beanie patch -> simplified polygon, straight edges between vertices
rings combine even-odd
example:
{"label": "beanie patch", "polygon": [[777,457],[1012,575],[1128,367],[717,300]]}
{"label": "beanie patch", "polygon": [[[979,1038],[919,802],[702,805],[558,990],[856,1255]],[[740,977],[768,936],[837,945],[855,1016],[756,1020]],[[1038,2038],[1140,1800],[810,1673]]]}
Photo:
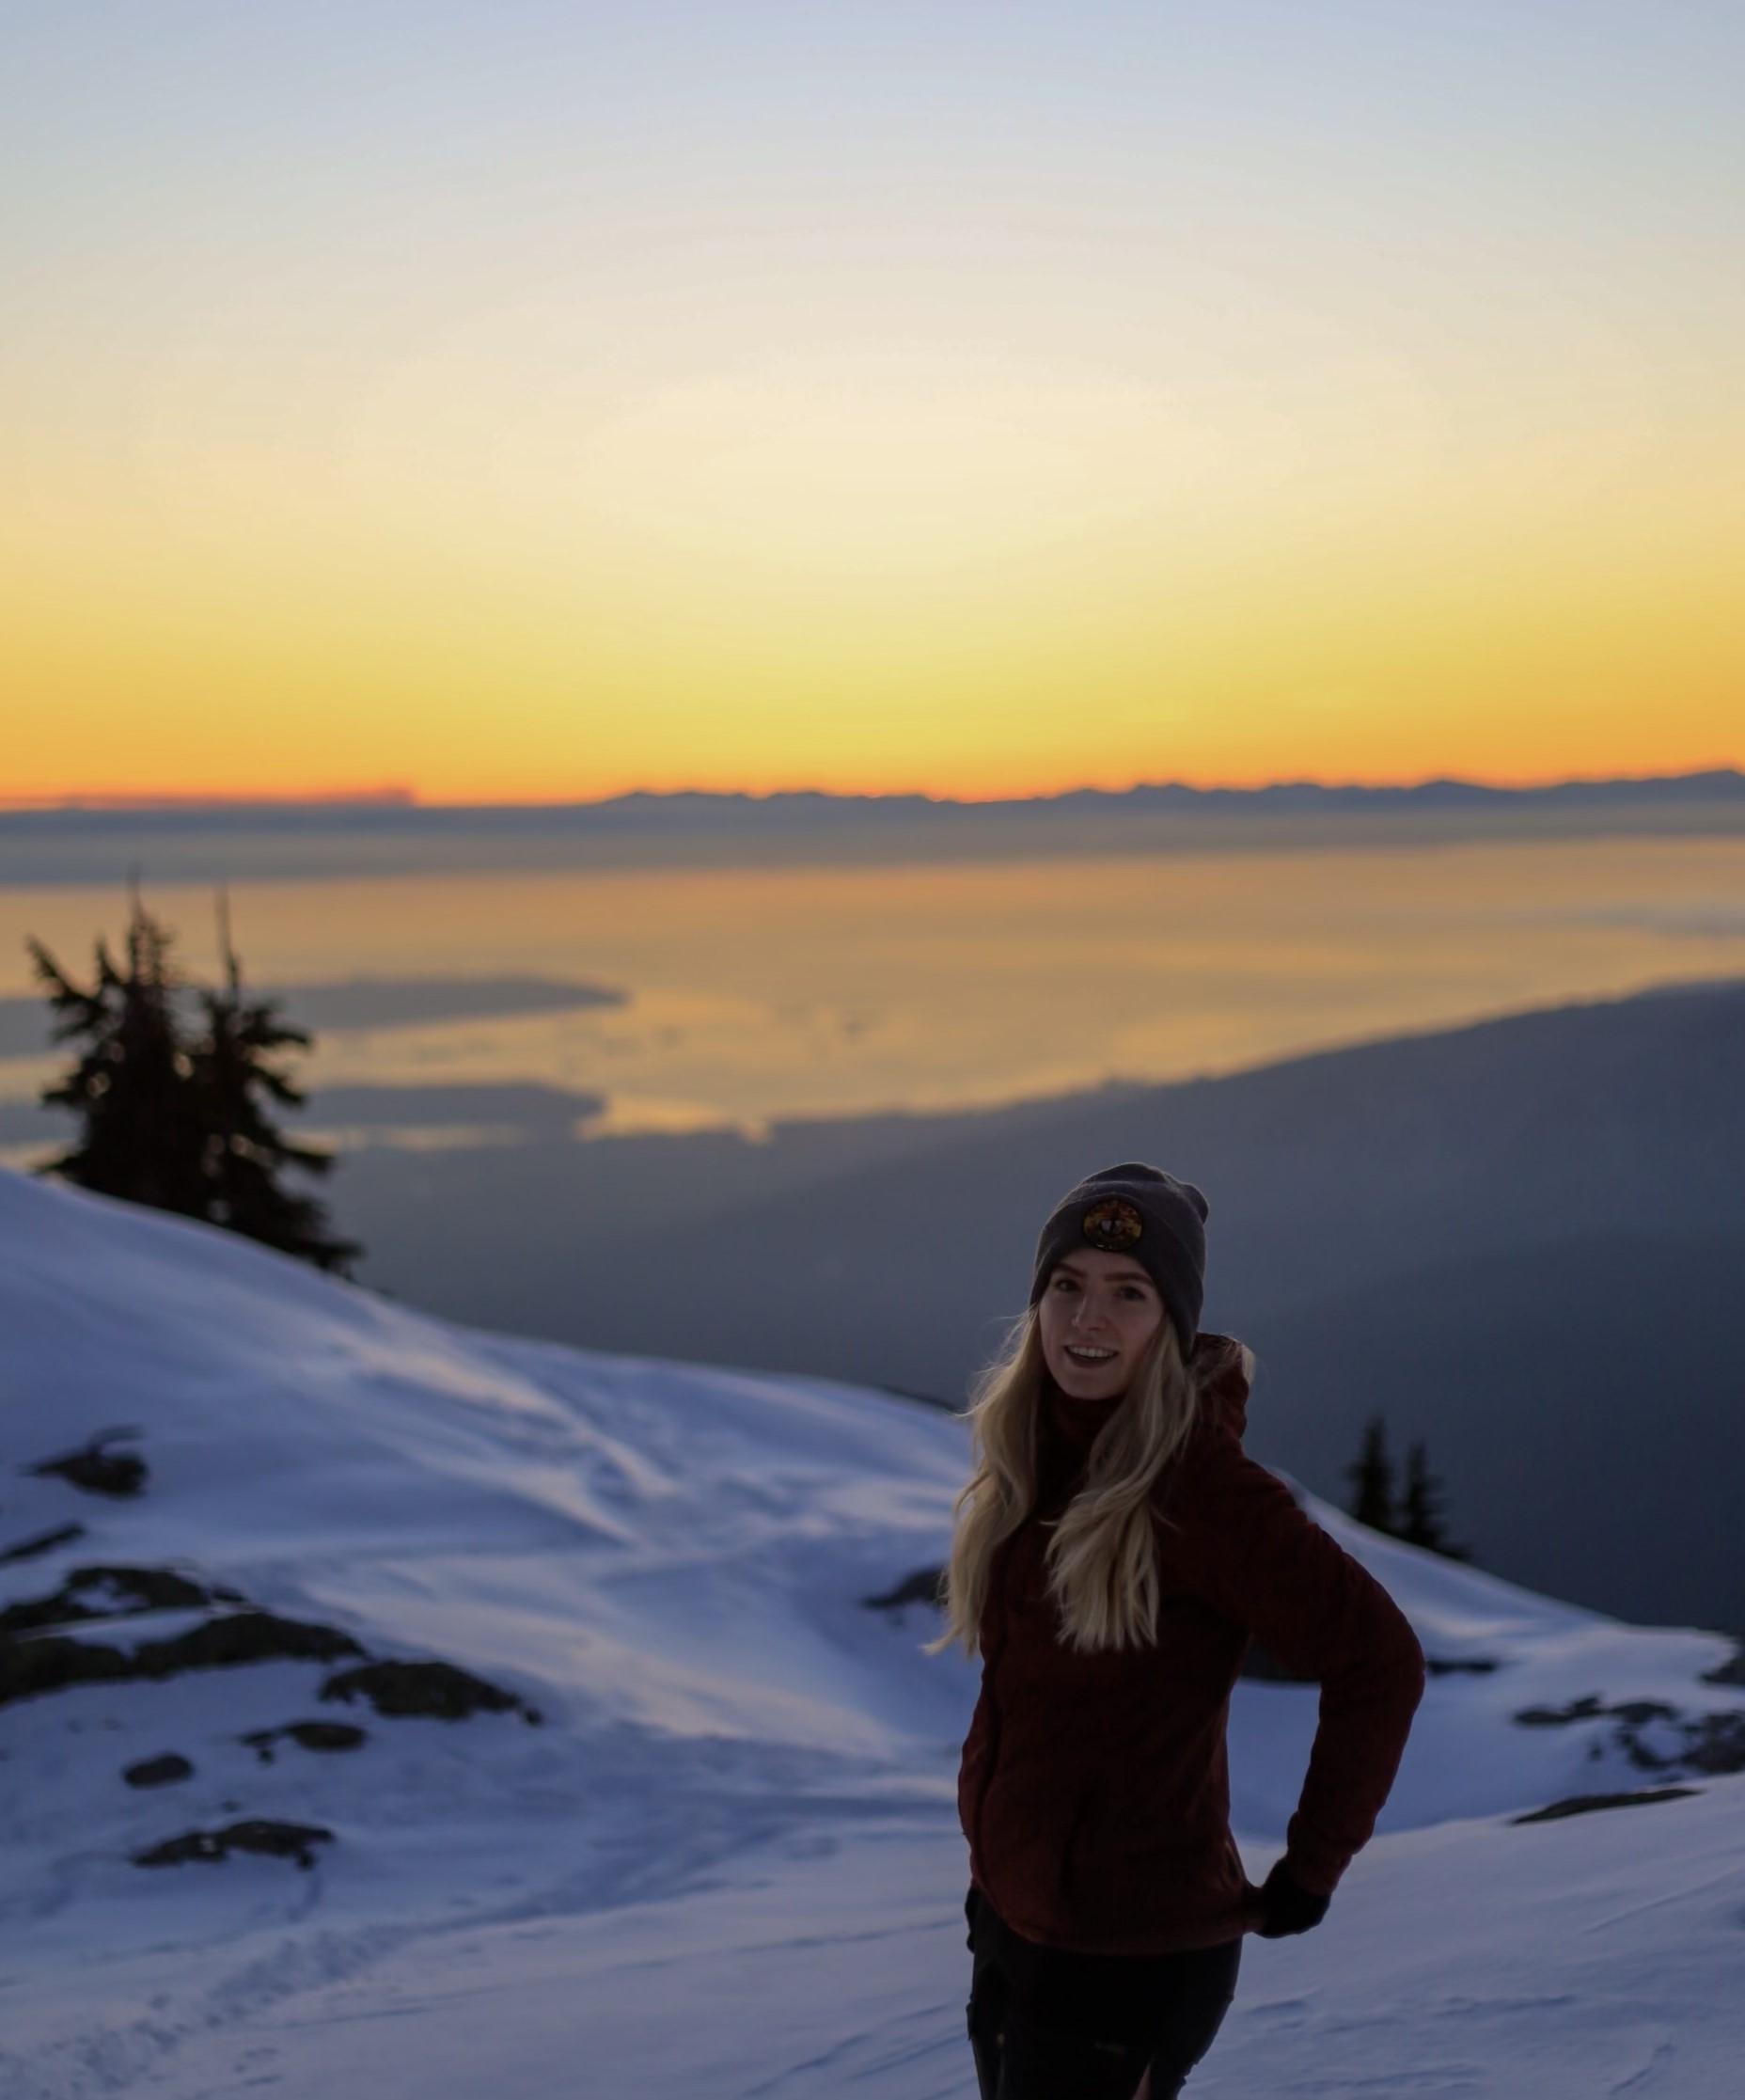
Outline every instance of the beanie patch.
{"label": "beanie patch", "polygon": [[1143,1220],[1135,1205],[1121,1198],[1111,1197],[1094,1205],[1085,1212],[1081,1224],[1083,1238],[1093,1248],[1109,1253],[1124,1252],[1138,1244],[1143,1236]]}
{"label": "beanie patch", "polygon": [[1085,1177],[1062,1197],[1049,1215],[1037,1242],[1029,1302],[1033,1307],[1040,1300],[1053,1267],[1079,1245],[1128,1256],[1150,1275],[1187,1350],[1192,1348],[1203,1304],[1206,1201],[1198,1188],[1142,1161],[1127,1161]]}

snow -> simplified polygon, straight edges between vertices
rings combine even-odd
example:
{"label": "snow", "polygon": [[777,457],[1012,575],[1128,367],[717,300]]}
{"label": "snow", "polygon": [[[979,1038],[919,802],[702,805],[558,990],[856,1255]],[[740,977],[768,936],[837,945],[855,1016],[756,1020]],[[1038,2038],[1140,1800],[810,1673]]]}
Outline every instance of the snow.
{"label": "snow", "polygon": [[[72,1522],[86,1536],[0,1569],[0,1605],[50,1594],[80,1566],[174,1567],[283,1617],[339,1628],[374,1657],[445,1658],[537,1711],[400,1719],[318,1697],[334,1666],[295,1659],[70,1688],[0,1706],[0,2100],[264,2092],[531,2100],[563,2092],[970,2099],[954,1765],[975,1683],[962,1658],[922,1654],[931,1611],[873,1612],[860,1602],[941,1558],[965,1455],[961,1424],[904,1399],[826,1382],[615,1358],[450,1328],[207,1229],[0,1172],[0,1550]],[[1443,1670],[1432,1677],[1392,1797],[1317,1933],[1246,1946],[1236,2005],[1190,2089],[1197,2094],[1732,2095],[1745,2057],[1745,1781],[1681,1764],[1681,1720],[1745,1714],[1745,1689],[1701,1681],[1735,1651],[1719,1634],[1622,1626],[1375,1535],[1311,1499],[1312,1512],[1388,1586]],[[1234,1820],[1255,1879],[1280,1846],[1314,1727],[1314,1688],[1244,1681],[1231,1721]],[[259,1855],[146,1870],[129,1856],[181,1831],[273,1817],[331,1830],[311,1869]],[[151,1474],[141,1496],[113,1501],[17,1470],[124,1426]],[[1675,1784],[1690,1797],[1530,1825],[1510,1817],[1568,1795]],[[361,1749],[316,1752],[281,1740],[267,1764],[241,1736],[299,1720],[347,1721],[368,1731]],[[126,1649],[182,1632],[204,1615],[177,1609],[72,1624],[77,1638]],[[1582,1701],[1662,1703],[1673,1719],[1514,1720]],[[174,1750],[194,1761],[191,1778],[141,1791],[122,1768]]]}

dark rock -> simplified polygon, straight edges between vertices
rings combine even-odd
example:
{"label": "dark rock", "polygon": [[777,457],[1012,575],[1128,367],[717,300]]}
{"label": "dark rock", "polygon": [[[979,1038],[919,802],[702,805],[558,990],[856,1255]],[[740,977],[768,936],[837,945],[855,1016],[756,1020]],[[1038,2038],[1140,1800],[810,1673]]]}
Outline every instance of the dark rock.
{"label": "dark rock", "polygon": [[288,1659],[326,1661],[364,1652],[358,1643],[341,1631],[318,1623],[289,1620],[265,1612],[246,1611],[217,1616],[174,1638],[143,1643],[132,1652],[55,1634],[0,1637],[0,1707],[80,1683],[135,1679],[165,1680],[188,1670],[232,1667],[258,1661]]}
{"label": "dark rock", "polygon": [[[1597,1695],[1588,1695],[1563,1708],[1529,1708],[1512,1716],[1520,1725],[1544,1727],[1610,1717],[1616,1721],[1612,1739],[1640,1771],[1692,1770],[1716,1775],[1745,1770],[1745,1708],[1685,1717],[1678,1709],[1663,1701],[1648,1699],[1621,1701],[1607,1706]],[[1678,1746],[1669,1749],[1645,1740],[1642,1731],[1662,1726],[1677,1732]],[[1589,1755],[1600,1755],[1600,1745],[1596,1743]]]}
{"label": "dark rock", "polygon": [[171,1753],[153,1759],[136,1762],[125,1768],[122,1776],[128,1785],[137,1788],[151,1788],[176,1782],[191,1776],[194,1771],[193,1763],[182,1755]]}
{"label": "dark rock", "polygon": [[457,1721],[479,1710],[494,1712],[519,1711],[529,1723],[537,1724],[542,1716],[517,1696],[495,1686],[444,1661],[376,1661],[331,1677],[320,1691],[322,1700],[365,1698],[385,1717],[430,1716]]}
{"label": "dark rock", "polygon": [[142,1492],[149,1475],[145,1461],[131,1453],[112,1453],[104,1447],[110,1444],[140,1435],[136,1429],[118,1429],[99,1433],[78,1449],[22,1469],[32,1476],[60,1476],[81,1491],[118,1499],[134,1497]]}
{"label": "dark rock", "polygon": [[[1745,1709],[1706,1714],[1677,1722],[1683,1741],[1678,1748],[1671,1753],[1657,1752],[1642,1742],[1627,1720],[1617,1729],[1617,1739],[1626,1749],[1632,1763],[1644,1770],[1690,1769],[1714,1776],[1745,1771]],[[1670,1714],[1674,1710],[1659,1709],[1659,1717]]]}
{"label": "dark rock", "polygon": [[1664,1702],[1650,1700],[1622,1702],[1603,1709],[1605,1713],[1620,1719],[1632,1728],[1642,1727],[1657,1719],[1677,1719],[1679,1710]]}
{"label": "dark rock", "polygon": [[890,1611],[900,1609],[913,1603],[926,1603],[937,1607],[943,1604],[946,1571],[943,1566],[919,1569],[902,1579],[888,1592],[860,1600],[865,1608]]}
{"label": "dark rock", "polygon": [[1719,1776],[1745,1771],[1745,1711],[1703,1715],[1693,1724],[1687,1724],[1687,1743],[1680,1761],[1686,1766],[1706,1774]]}
{"label": "dark rock", "polygon": [[[1688,1717],[1665,1701],[1643,1699],[1604,1704],[1597,1695],[1588,1695],[1564,1708],[1529,1708],[1513,1715],[1517,1723],[1530,1726],[1553,1726],[1610,1716],[1616,1721],[1612,1738],[1638,1769],[1648,1771],[1692,1770],[1717,1775],[1745,1770],[1745,1708]],[[1642,1731],[1662,1723],[1681,1737],[1677,1747],[1668,1750],[1644,1741]],[[1599,1755],[1597,1743],[1589,1754]]]}
{"label": "dark rock", "polygon": [[0,1707],[63,1689],[76,1683],[121,1680],[136,1675],[129,1656],[119,1650],[62,1635],[39,1635],[26,1638],[0,1637]]}
{"label": "dark rock", "polygon": [[1603,1705],[1599,1695],[1586,1695],[1564,1708],[1533,1707],[1517,1712],[1512,1717],[1519,1725],[1534,1727],[1563,1726],[1580,1720],[1598,1718],[1608,1711]]}
{"label": "dark rock", "polygon": [[133,1652],[137,1674],[154,1678],[177,1675],[188,1669],[230,1667],[256,1661],[287,1659],[329,1661],[344,1655],[362,1655],[363,1648],[349,1634],[322,1623],[291,1620],[268,1612],[252,1610],[216,1616],[173,1639],[144,1643]]}
{"label": "dark rock", "polygon": [[[71,1571],[55,1593],[20,1602],[0,1610],[0,1634],[20,1634],[42,1627],[86,1620],[118,1618],[165,1609],[204,1608],[223,1593],[170,1570],[115,1566],[86,1566]],[[92,1598],[92,1593],[107,1589],[109,1596]]]}
{"label": "dark rock", "polygon": [[74,1541],[85,1535],[85,1525],[73,1523],[36,1535],[0,1552],[0,1566],[15,1564],[42,1555],[61,1545]]}
{"label": "dark rock", "polygon": [[1577,1795],[1558,1801],[1540,1808],[1509,1819],[1512,1824],[1534,1824],[1589,1812],[1670,1800],[1699,1794],[1703,1789],[1672,1786],[1614,1793]]}
{"label": "dark rock", "polygon": [[319,1720],[299,1722],[248,1732],[240,1738],[243,1743],[256,1749],[262,1763],[274,1762],[274,1746],[280,1738],[290,1738],[305,1749],[316,1752],[336,1752],[355,1749],[367,1741],[366,1731],[357,1726]]}
{"label": "dark rock", "polygon": [[1425,1657],[1426,1673],[1433,1677],[1460,1673],[1476,1675],[1491,1673],[1501,1666],[1498,1660],[1489,1658],[1452,1659]]}
{"label": "dark rock", "polygon": [[235,1850],[294,1859],[302,1870],[315,1865],[315,1845],[333,1841],[334,1833],[322,1827],[251,1818],[212,1831],[192,1830],[132,1855],[134,1863],[146,1867],[170,1866],[192,1861],[220,1860]]}
{"label": "dark rock", "polygon": [[1736,1636],[1736,1650],[1732,1657],[1712,1670],[1702,1673],[1701,1682],[1713,1684],[1745,1686],[1745,1637]]}

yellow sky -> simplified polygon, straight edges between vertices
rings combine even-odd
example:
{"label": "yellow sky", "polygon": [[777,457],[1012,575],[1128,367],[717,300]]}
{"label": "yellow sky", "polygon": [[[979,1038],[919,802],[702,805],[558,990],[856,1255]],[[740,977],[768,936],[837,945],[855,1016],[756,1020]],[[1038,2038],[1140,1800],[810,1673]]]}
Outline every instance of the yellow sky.
{"label": "yellow sky", "polygon": [[[1522,86],[1572,59],[1501,8],[1472,15],[1490,70],[1443,84],[1433,51],[1336,8],[1323,23],[1364,35],[1351,109],[1324,109],[1240,43],[1141,55],[1155,106],[1105,54],[1048,100],[1050,44],[990,80],[970,40],[934,53],[957,132],[922,132],[896,87],[844,87],[840,51],[802,51],[742,98],[536,6],[549,49],[438,48],[421,102],[387,60],[337,113],[319,36],[191,9],[190,50],[113,50],[103,81],[45,25],[27,38],[18,118],[59,81],[58,124],[24,121],[17,172],[49,206],[9,253],[19,320],[0,347],[0,799],[105,793],[307,793],[400,782],[428,800],[584,798],[643,786],[1018,793],[1145,780],[1543,778],[1745,763],[1739,292],[1713,186],[1721,119],[1694,46],[1645,123],[1631,50],[1600,51],[1548,113]],[[1187,63],[1227,100],[1158,129]],[[257,125],[239,127],[230,90],[271,75]],[[132,129],[103,128],[125,87]]]}

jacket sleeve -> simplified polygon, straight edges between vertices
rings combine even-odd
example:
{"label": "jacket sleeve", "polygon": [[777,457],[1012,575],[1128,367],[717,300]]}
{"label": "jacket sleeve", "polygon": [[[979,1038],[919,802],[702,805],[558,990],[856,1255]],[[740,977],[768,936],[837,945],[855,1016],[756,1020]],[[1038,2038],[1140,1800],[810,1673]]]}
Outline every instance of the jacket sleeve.
{"label": "jacket sleeve", "polygon": [[1423,1652],[1407,1620],[1377,1580],[1297,1507],[1284,1482],[1244,1453],[1235,1436],[1220,1432],[1183,1472],[1159,1537],[1163,1555],[1179,1581],[1221,1616],[1250,1631],[1297,1676],[1320,1682],[1318,1725],[1299,1801],[1287,1827],[1285,1869],[1306,1890],[1328,1895],[1372,1831],[1393,1781],[1424,1682]]}

